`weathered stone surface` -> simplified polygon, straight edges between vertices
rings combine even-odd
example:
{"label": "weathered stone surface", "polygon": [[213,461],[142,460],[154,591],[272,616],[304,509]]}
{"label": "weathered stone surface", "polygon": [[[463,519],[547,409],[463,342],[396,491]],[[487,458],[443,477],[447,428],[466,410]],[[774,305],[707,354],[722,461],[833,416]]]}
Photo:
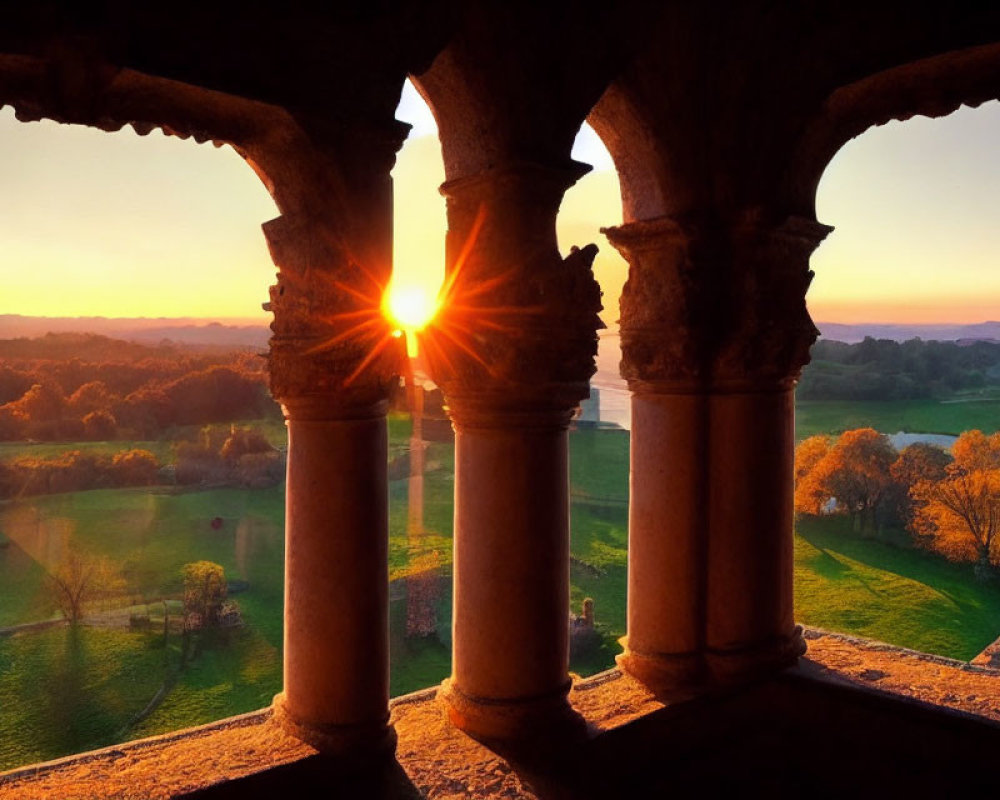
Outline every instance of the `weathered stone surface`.
{"label": "weathered stone surface", "polygon": [[969,662],[973,665],[996,668],[1000,668],[1000,638],[988,646]]}
{"label": "weathered stone surface", "polygon": [[447,293],[439,316],[422,337],[435,380],[443,387],[454,415],[483,406],[520,411],[545,408],[570,411],[587,392],[587,384],[595,368],[601,292],[590,270],[598,248],[591,244],[561,259],[555,241],[555,219],[563,192],[585,170],[579,165],[572,169],[555,169],[519,163],[444,185],[449,215]]}
{"label": "weathered stone surface", "polygon": [[274,314],[269,356],[271,391],[278,400],[315,395],[328,395],[344,406],[365,405],[387,399],[390,388],[402,369],[400,341],[392,337],[392,328],[381,312],[382,290],[387,281],[384,275],[370,271],[353,259],[336,233],[318,224],[299,223],[282,216],[264,225],[273,258],[280,268],[275,285],[271,287],[269,308]]}
{"label": "weathered stone surface", "polygon": [[805,295],[813,274],[808,268],[809,256],[831,228],[805,219],[791,218],[775,225],[752,215],[734,222],[661,218],[603,230],[629,262],[630,270],[621,298],[622,374],[637,391],[646,383],[678,391],[739,390],[792,386],[808,357],[808,350],[818,334],[806,310]]}

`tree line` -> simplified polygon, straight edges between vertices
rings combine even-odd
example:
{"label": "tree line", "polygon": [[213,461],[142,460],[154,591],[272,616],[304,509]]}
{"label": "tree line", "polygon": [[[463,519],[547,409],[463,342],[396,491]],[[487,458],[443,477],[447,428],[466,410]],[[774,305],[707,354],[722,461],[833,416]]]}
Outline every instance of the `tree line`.
{"label": "tree line", "polygon": [[1000,561],[1000,434],[986,435],[978,430],[966,431],[955,441],[950,454],[941,448],[923,443],[912,444],[897,452],[885,435],[868,428],[846,431],[835,439],[822,434],[802,440],[795,453],[795,511],[801,514],[816,515],[835,513],[850,515],[855,531],[872,538],[887,526],[907,530],[913,545],[933,551],[953,561],[974,562],[978,576],[988,577]]}
{"label": "tree line", "polygon": [[848,400],[863,401],[917,399],[950,395],[957,391],[983,388],[990,385],[1000,385],[1000,342],[977,341],[968,343],[914,339],[905,342],[868,337],[855,345],[821,338],[811,349],[811,362],[804,370],[797,388],[797,398],[803,400]]}
{"label": "tree line", "polygon": [[273,446],[262,433],[252,428],[232,425],[228,429],[208,426],[199,431],[193,440],[176,442],[173,463],[162,464],[151,451],[135,448],[107,454],[75,449],[47,458],[24,455],[0,461],[0,500],[38,495],[108,488],[145,486],[168,484],[264,488],[276,485],[284,479],[286,455]]}
{"label": "tree line", "polygon": [[268,392],[264,358],[245,351],[204,351],[172,345],[148,346],[91,334],[49,334],[35,339],[0,340],[0,441],[34,440],[65,441],[155,438],[170,426],[202,424],[277,415],[279,410]]}

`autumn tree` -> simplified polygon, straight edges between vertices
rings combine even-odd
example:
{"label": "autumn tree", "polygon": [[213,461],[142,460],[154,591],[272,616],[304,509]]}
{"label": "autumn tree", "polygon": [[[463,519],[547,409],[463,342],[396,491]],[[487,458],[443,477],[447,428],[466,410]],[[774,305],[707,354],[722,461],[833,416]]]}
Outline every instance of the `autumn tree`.
{"label": "autumn tree", "polygon": [[55,421],[61,418],[66,407],[66,401],[61,389],[56,385],[49,383],[33,385],[20,399],[8,405],[16,415],[22,416],[26,421],[34,423]]}
{"label": "autumn tree", "polygon": [[890,485],[890,468],[897,455],[887,437],[870,428],[845,431],[826,454],[817,461],[805,480],[815,481],[815,494],[835,498],[837,505],[851,516],[854,529],[860,531],[874,531],[876,524],[876,512]]}
{"label": "autumn tree", "polygon": [[946,467],[952,462],[952,457],[940,447],[922,442],[917,442],[904,448],[890,468],[890,475],[892,482],[887,499],[887,505],[891,507],[891,512],[897,522],[912,529],[916,501],[910,491],[922,481],[936,482],[946,477]]}
{"label": "autumn tree", "polygon": [[970,430],[961,434],[952,446],[952,455],[954,459],[956,469],[966,472],[978,470],[987,470],[1000,469],[1000,431],[988,436],[979,430]]}
{"label": "autumn tree", "polygon": [[996,560],[995,543],[1000,532],[1000,435],[985,436],[980,430],[964,432],[952,447],[954,461],[946,469],[945,478],[920,481],[910,492],[917,504],[913,527],[930,541],[930,546],[952,560],[975,560],[977,577],[984,578],[992,576],[991,563]]}
{"label": "autumn tree", "polygon": [[105,441],[113,439],[117,436],[117,420],[109,411],[97,410],[83,416],[82,421],[85,436],[88,440],[97,441]]}
{"label": "autumn tree", "polygon": [[795,512],[817,515],[829,498],[829,493],[814,476],[815,467],[830,451],[830,437],[825,435],[815,435],[802,441],[795,450],[794,461],[795,492],[794,497]]}
{"label": "autumn tree", "polygon": [[266,453],[249,453],[241,456],[236,465],[234,472],[234,480],[237,485],[250,488],[267,488],[278,484],[285,478],[286,460],[283,454],[278,451],[274,450]]}
{"label": "autumn tree", "polygon": [[116,483],[122,486],[148,486],[156,483],[158,474],[159,466],[155,456],[147,450],[139,449],[134,449],[118,453],[113,458],[111,467]]}
{"label": "autumn tree", "polygon": [[230,464],[236,464],[246,454],[273,453],[275,449],[260,432],[251,428],[235,426],[231,426],[230,434],[219,449],[219,455]]}
{"label": "autumn tree", "polygon": [[67,400],[68,407],[71,412],[81,417],[96,411],[108,411],[118,399],[102,381],[90,381],[80,386]]}
{"label": "autumn tree", "polygon": [[183,604],[187,628],[217,625],[219,618],[219,614],[227,594],[227,585],[223,566],[209,561],[199,561],[187,564],[183,568],[184,592]]}
{"label": "autumn tree", "polygon": [[955,471],[947,478],[937,482],[923,481],[914,488],[913,495],[920,504],[916,515],[918,524],[922,522],[932,538],[934,548],[953,560],[975,560],[979,577],[983,578],[989,575],[994,543],[1000,530],[1000,470],[977,470],[970,472]]}

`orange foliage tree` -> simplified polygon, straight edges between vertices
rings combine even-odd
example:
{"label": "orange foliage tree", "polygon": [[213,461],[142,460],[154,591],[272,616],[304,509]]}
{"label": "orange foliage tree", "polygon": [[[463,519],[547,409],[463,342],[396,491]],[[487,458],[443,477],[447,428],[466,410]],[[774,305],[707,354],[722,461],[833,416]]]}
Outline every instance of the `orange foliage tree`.
{"label": "orange foliage tree", "polygon": [[911,494],[912,489],[922,481],[939,481],[946,476],[946,468],[952,461],[952,457],[939,446],[918,442],[908,446],[902,450],[890,469],[892,484],[888,498],[892,513],[897,522],[912,528],[914,518],[916,501]]}
{"label": "orange foliage tree", "polygon": [[123,486],[143,486],[156,484],[158,475],[159,465],[153,453],[142,449],[133,449],[115,454],[113,458],[111,468],[117,484]]}
{"label": "orange foliage tree", "polygon": [[1000,432],[987,436],[979,430],[971,430],[963,433],[955,442],[952,447],[952,454],[957,468],[966,471],[1000,469]]}
{"label": "orange foliage tree", "polygon": [[829,435],[815,435],[802,441],[795,450],[794,465],[795,486],[794,507],[796,512],[815,515],[820,513],[823,506],[829,499],[829,493],[815,476],[815,467],[829,452],[831,444]]}
{"label": "orange foliage tree", "polygon": [[913,526],[933,548],[953,560],[975,560],[977,575],[984,578],[991,574],[991,566],[997,559],[995,543],[1000,532],[1000,433],[986,437],[980,430],[964,432],[952,447],[954,461],[946,469],[946,476],[939,480],[922,480],[910,492],[917,504]]}
{"label": "orange foliage tree", "polygon": [[[817,459],[813,467],[801,480],[801,510],[815,514],[831,498],[836,499],[837,507],[850,515],[855,529],[863,532],[874,531],[876,524],[876,513],[891,484],[890,468],[897,455],[887,437],[870,428],[845,431],[827,452]],[[811,448],[820,450],[820,443],[815,443]]]}

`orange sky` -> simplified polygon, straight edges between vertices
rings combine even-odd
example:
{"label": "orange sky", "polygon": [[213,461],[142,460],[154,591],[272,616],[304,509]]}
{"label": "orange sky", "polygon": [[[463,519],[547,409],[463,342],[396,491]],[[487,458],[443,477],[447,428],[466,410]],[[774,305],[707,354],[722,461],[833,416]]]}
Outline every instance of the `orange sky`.
{"label": "orange sky", "polygon": [[[258,226],[277,212],[258,179],[233,151],[152,134],[141,138],[128,130],[115,134],[45,122],[21,124],[7,108],[0,110],[0,238],[2,242],[0,312],[36,315],[170,316],[267,319],[260,307],[275,272]],[[993,209],[1000,194],[1000,160],[995,153],[996,132],[1000,129],[1000,102],[963,110],[943,120],[918,119],[877,128],[844,147],[828,168],[818,195],[818,219],[837,228],[812,258],[816,277],[808,301],[818,321],[971,322],[1000,318],[1000,270],[994,268],[994,254],[1000,253],[1000,229]],[[444,174],[432,116],[408,85],[398,115],[415,126],[394,170],[396,193],[396,280],[435,291],[443,276],[445,205],[437,190]],[[621,222],[617,178],[607,153],[589,128],[583,129],[573,156],[596,167],[566,195],[558,225],[561,250],[595,241],[602,248],[594,268],[605,295],[605,321],[613,325],[626,267],[597,229]]]}

